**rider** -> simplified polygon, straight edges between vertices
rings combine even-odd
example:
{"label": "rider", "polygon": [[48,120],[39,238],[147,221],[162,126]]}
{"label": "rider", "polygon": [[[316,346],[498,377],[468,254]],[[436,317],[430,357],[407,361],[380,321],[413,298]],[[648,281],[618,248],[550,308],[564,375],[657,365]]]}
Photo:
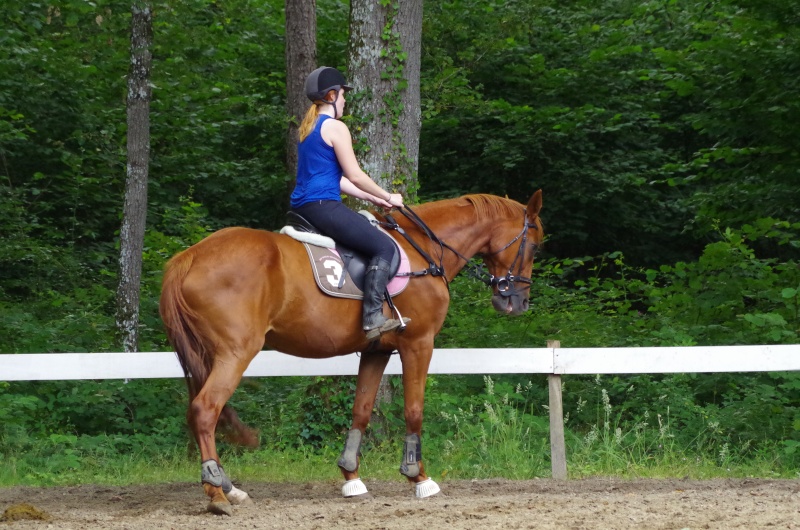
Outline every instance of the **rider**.
{"label": "rider", "polygon": [[387,319],[383,314],[384,292],[390,276],[390,263],[395,251],[394,242],[366,219],[342,203],[341,192],[383,207],[403,207],[403,195],[386,192],[362,170],[355,156],[350,132],[346,124],[339,120],[343,114],[346,92],[354,88],[347,85],[344,76],[334,68],[323,66],[310,73],[305,83],[306,96],[314,103],[307,112],[299,128],[298,161],[296,184],[291,196],[291,209],[311,222],[319,231],[370,258],[365,278],[362,323],[367,339],[371,341],[403,325],[407,320]]}

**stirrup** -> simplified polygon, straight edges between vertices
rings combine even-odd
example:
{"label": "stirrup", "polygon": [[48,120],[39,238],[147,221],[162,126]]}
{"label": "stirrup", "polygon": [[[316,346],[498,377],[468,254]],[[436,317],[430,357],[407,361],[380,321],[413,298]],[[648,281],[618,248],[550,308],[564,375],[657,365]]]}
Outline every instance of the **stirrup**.
{"label": "stirrup", "polygon": [[383,334],[397,329],[398,328],[404,328],[411,319],[403,316],[402,320],[394,319],[388,319],[381,325],[369,330],[365,330],[367,340],[372,341],[376,340]]}

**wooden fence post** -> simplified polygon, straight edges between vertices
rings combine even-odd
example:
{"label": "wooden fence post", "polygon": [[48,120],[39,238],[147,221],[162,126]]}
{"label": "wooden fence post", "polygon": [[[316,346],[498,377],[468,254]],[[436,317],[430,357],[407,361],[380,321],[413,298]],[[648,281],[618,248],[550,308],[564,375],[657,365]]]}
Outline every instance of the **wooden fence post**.
{"label": "wooden fence post", "polygon": [[[552,479],[567,480],[567,470],[564,428],[562,394],[561,385],[561,376],[558,374],[548,374],[549,398],[549,411],[550,433]],[[547,348],[560,348],[560,341],[556,340],[547,340]]]}

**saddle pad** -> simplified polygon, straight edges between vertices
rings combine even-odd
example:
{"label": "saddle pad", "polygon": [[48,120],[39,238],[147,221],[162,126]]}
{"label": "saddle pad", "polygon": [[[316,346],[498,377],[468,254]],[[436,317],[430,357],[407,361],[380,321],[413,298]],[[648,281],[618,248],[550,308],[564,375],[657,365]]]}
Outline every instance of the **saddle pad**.
{"label": "saddle pad", "polygon": [[[316,246],[307,243],[303,243],[310,259],[315,280],[319,288],[328,295],[336,297],[356,299],[363,299],[363,292],[358,288],[344,269],[343,260],[335,249]],[[410,266],[408,257],[404,250],[398,245],[400,256],[400,263],[397,275],[391,280],[387,286],[390,296],[394,297],[405,289],[410,279],[408,276],[400,276],[400,274],[410,272]],[[347,274],[341,289],[338,288],[342,274]]]}

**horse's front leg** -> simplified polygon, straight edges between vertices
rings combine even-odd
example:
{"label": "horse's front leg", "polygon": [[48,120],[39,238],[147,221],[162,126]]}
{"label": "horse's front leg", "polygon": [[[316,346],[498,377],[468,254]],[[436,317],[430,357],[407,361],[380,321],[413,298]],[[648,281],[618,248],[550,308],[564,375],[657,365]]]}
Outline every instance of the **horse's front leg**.
{"label": "horse's front leg", "polygon": [[351,428],[346,437],[344,449],[337,463],[346,481],[342,489],[343,497],[368,497],[369,493],[366,487],[359,477],[358,470],[360,462],[360,450],[362,438],[370,420],[380,382],[390,356],[386,353],[362,353],[359,366],[356,391],[353,408],[353,420]]}
{"label": "horse's front leg", "polygon": [[406,425],[406,435],[403,445],[403,455],[400,468],[400,473],[407,477],[415,486],[415,496],[419,498],[429,497],[440,492],[439,485],[426,475],[422,457],[422,448],[421,437],[424,403],[424,395],[428,370],[432,353],[432,347],[419,349],[401,350],[401,356],[403,368],[404,409]]}

